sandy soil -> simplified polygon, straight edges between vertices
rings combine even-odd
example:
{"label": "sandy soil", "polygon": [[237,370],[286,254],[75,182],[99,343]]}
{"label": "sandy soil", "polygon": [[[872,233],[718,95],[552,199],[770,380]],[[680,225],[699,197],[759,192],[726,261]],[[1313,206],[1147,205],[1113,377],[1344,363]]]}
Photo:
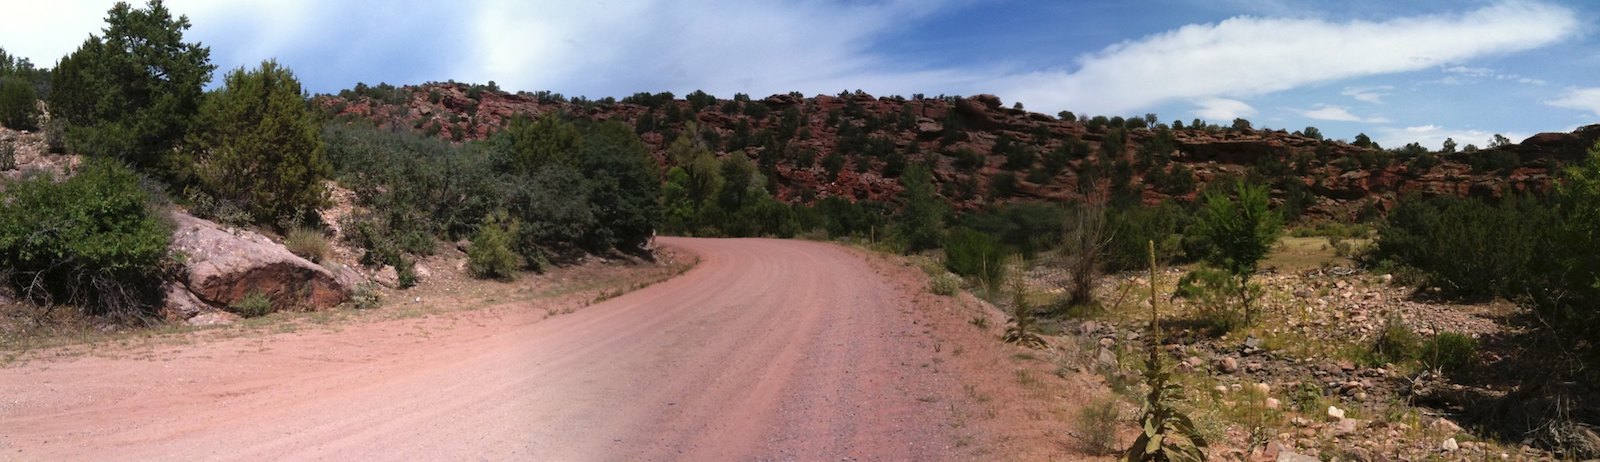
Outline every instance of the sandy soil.
{"label": "sandy soil", "polygon": [[[1020,386],[977,376],[1011,368],[995,362],[1011,349],[969,326],[959,333],[961,314],[950,312],[934,324],[911,272],[835,245],[803,241],[663,239],[661,243],[701,256],[700,266],[677,278],[554,318],[543,309],[484,310],[442,320],[434,317],[349,325],[335,331],[282,333],[181,345],[137,357],[82,357],[24,363],[0,370],[0,459],[37,460],[701,460],[925,460],[1061,456],[1060,448],[1011,448],[1031,437],[994,437],[996,423],[967,425],[962,416],[988,406],[984,421],[1003,419],[1011,411],[973,402],[974,390],[988,390],[1004,400]],[[1032,392],[1039,400],[1060,398]]]}

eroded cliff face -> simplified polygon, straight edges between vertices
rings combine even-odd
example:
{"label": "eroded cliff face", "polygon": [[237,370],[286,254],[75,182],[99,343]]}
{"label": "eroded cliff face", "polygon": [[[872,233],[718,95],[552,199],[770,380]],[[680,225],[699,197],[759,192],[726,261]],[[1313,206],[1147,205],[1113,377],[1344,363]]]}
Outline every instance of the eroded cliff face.
{"label": "eroded cliff face", "polygon": [[[1405,193],[1493,197],[1548,187],[1562,165],[1579,160],[1600,135],[1600,125],[1585,126],[1572,133],[1541,133],[1522,142],[1468,152],[1407,155],[1308,137],[1282,130],[1113,128],[1005,107],[997,96],[919,98],[875,97],[862,93],[805,97],[793,94],[754,99],[704,101],[629,99],[624,102],[573,100],[547,94],[507,93],[459,83],[399,87],[382,100],[362,95],[316,97],[313,103],[337,119],[360,120],[462,142],[485,139],[502,129],[512,118],[558,112],[578,119],[617,120],[635,126],[664,169],[671,167],[665,151],[692,121],[719,155],[746,155],[757,160],[767,157],[763,173],[774,178],[778,197],[794,203],[832,196],[891,202],[899,191],[897,163],[926,162],[932,166],[942,195],[959,209],[1015,200],[1071,201],[1081,199],[1080,186],[1091,178],[1126,184],[1124,191],[1146,203],[1192,199],[1210,182],[1237,177],[1274,184],[1274,199],[1308,201],[1305,213],[1312,218],[1352,217],[1364,210],[1383,212]],[[1007,160],[1012,149],[1032,150],[1032,162],[1022,166]],[[1070,152],[1059,170],[1051,169],[1047,153]],[[829,172],[823,160],[837,153],[844,161],[836,173]],[[1173,176],[1193,176],[1193,187],[1169,186]],[[1009,187],[995,188],[996,176],[1015,176]],[[1486,166],[1482,159],[1494,157],[1502,162]]]}

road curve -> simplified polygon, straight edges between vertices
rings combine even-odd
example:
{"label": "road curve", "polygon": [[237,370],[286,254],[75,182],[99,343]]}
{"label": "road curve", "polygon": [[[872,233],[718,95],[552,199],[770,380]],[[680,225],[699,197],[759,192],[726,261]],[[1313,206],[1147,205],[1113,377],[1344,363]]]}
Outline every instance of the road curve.
{"label": "road curve", "polygon": [[937,460],[950,457],[949,406],[957,380],[927,364],[931,349],[907,297],[856,254],[826,243],[779,240],[662,238],[660,242],[701,256],[701,264],[682,276],[569,314],[444,328],[350,325],[335,334],[291,333],[165,348],[153,354],[130,358],[85,357],[37,362],[0,370],[0,460],[862,460]]}

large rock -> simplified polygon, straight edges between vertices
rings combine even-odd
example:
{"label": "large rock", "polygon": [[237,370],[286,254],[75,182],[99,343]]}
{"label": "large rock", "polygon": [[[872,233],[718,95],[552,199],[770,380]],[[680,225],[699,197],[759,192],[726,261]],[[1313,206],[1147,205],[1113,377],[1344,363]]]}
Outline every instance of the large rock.
{"label": "large rock", "polygon": [[186,257],[182,279],[189,290],[205,302],[219,306],[231,306],[252,293],[263,293],[271,299],[274,310],[306,309],[315,310],[335,306],[349,298],[352,285],[325,268],[295,255],[282,246],[255,232],[226,228],[206,220],[179,213],[173,215],[176,223],[172,246]]}

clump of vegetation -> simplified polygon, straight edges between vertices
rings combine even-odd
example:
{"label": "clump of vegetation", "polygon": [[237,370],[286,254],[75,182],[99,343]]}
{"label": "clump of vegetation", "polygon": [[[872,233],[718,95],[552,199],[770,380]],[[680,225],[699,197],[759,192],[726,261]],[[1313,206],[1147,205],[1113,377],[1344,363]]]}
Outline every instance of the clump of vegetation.
{"label": "clump of vegetation", "polygon": [[293,72],[268,59],[254,70],[236,69],[227,74],[222,87],[206,96],[200,110],[196,128],[187,143],[191,149],[186,163],[192,163],[198,185],[214,198],[239,204],[256,224],[273,224],[297,220],[325,205],[328,195],[323,182],[331,175],[331,168],[324,156],[324,143],[305,101],[305,94]]}
{"label": "clump of vegetation", "polygon": [[1235,286],[1238,282],[1226,272],[1212,268],[1200,267],[1185,274],[1178,282],[1176,295],[1194,302],[1198,308],[1199,321],[1218,334],[1223,334],[1245,325],[1243,309],[1233,303],[1233,295],[1237,293]]}
{"label": "clump of vegetation", "polygon": [[14,129],[31,130],[37,127],[37,96],[32,85],[20,78],[0,78],[0,125]]}
{"label": "clump of vegetation", "polygon": [[1424,366],[1433,369],[1449,372],[1457,371],[1465,369],[1472,365],[1477,353],[1477,340],[1467,335],[1455,332],[1442,332],[1421,344],[1419,358]]}
{"label": "clump of vegetation", "polygon": [[473,239],[467,255],[469,271],[474,277],[507,281],[515,278],[517,267],[517,258],[510,248],[510,239],[506,230],[497,222],[491,221],[482,225]]}
{"label": "clump of vegetation", "polygon": [[140,176],[111,161],[91,161],[72,177],[58,183],[43,174],[7,185],[0,203],[0,276],[26,298],[45,304],[74,304],[89,314],[136,318],[146,316],[157,295],[158,277],[164,273],[172,227],[156,199],[142,188]]}
{"label": "clump of vegetation", "polygon": [[1263,186],[1251,186],[1241,181],[1235,184],[1236,200],[1214,193],[1208,193],[1196,226],[1196,235],[1210,244],[1211,250],[1205,258],[1207,264],[1232,275],[1236,301],[1243,307],[1244,325],[1253,324],[1256,318],[1255,298],[1259,295],[1259,288],[1250,283],[1260,261],[1265,258],[1281,231],[1281,216],[1268,210],[1269,199],[1267,188]]}
{"label": "clump of vegetation", "polygon": [[291,252],[314,263],[321,263],[331,251],[331,246],[326,235],[317,230],[301,227],[296,227],[288,232],[284,240],[285,247]]}
{"label": "clump of vegetation", "polygon": [[1079,410],[1076,425],[1079,438],[1091,454],[1100,455],[1109,454],[1116,451],[1119,443],[1116,433],[1119,424],[1120,414],[1118,408],[1118,401],[1113,397],[1103,397],[1094,400]]}
{"label": "clump of vegetation", "polygon": [[1372,365],[1381,365],[1385,363],[1398,363],[1417,358],[1421,343],[1421,339],[1408,324],[1398,317],[1389,317],[1372,344]]}
{"label": "clump of vegetation", "polygon": [[943,296],[954,296],[960,289],[960,280],[946,273],[941,273],[931,277],[929,283],[931,291],[935,294]]}
{"label": "clump of vegetation", "polygon": [[[895,234],[908,252],[934,248],[940,243],[939,234],[944,224],[944,205],[936,195],[931,173],[925,166],[915,165],[907,169],[900,179],[903,190],[904,205],[895,221]],[[971,274],[958,271],[957,274]]]}
{"label": "clump of vegetation", "polygon": [[231,305],[230,310],[246,318],[251,318],[264,316],[273,312],[273,306],[271,298],[264,293],[258,292],[251,292],[241,299]]}
{"label": "clump of vegetation", "polygon": [[352,290],[351,297],[347,302],[353,309],[368,309],[378,307],[381,303],[381,295],[374,284],[369,282],[359,284]]}
{"label": "clump of vegetation", "polygon": [[1042,349],[1047,345],[1037,332],[1036,321],[1032,305],[1027,301],[1024,283],[1019,279],[1014,285],[1012,298],[1013,312],[1010,320],[1011,324],[1005,331],[1002,338],[1006,342],[1034,349]]}
{"label": "clump of vegetation", "polygon": [[12,144],[7,144],[0,147],[0,171],[7,171],[17,169],[16,156],[16,147]]}
{"label": "clump of vegetation", "polygon": [[944,243],[945,262],[946,268],[958,275],[977,278],[984,286],[992,291],[999,288],[1005,278],[1005,262],[1009,252],[987,235],[973,230],[962,228],[956,228],[949,231]]}
{"label": "clump of vegetation", "polygon": [[1184,400],[1184,390],[1182,385],[1172,380],[1171,371],[1163,359],[1159,321],[1156,272],[1157,263],[1154,242],[1147,242],[1150,275],[1151,327],[1153,339],[1148,345],[1143,376],[1145,386],[1149,389],[1144,398],[1139,419],[1141,431],[1124,454],[1125,461],[1192,461],[1197,462],[1208,460],[1204,451],[1208,444],[1198,431],[1193,421],[1176,406]]}

